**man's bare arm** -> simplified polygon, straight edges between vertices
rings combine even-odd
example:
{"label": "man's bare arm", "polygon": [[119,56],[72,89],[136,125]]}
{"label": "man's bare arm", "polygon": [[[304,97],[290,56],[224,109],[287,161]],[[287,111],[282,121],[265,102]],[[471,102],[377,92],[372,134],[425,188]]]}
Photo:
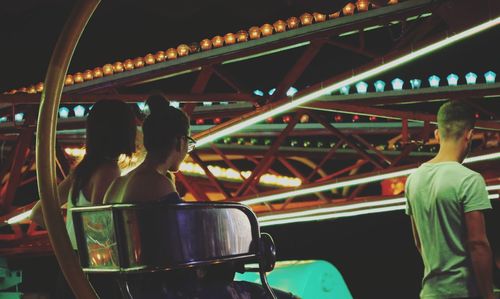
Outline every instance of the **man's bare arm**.
{"label": "man's bare arm", "polygon": [[413,217],[410,217],[411,221],[412,230],[414,239],[415,245],[416,246],[419,253],[422,254],[421,249],[421,245],[420,240],[417,229],[416,228]]}
{"label": "man's bare arm", "polygon": [[482,211],[473,211],[465,213],[465,220],[467,231],[467,244],[472,263],[472,265],[475,275],[482,297],[488,299],[493,299],[494,297],[493,293],[492,270],[492,255],[489,243],[487,238],[485,226],[484,216]]}

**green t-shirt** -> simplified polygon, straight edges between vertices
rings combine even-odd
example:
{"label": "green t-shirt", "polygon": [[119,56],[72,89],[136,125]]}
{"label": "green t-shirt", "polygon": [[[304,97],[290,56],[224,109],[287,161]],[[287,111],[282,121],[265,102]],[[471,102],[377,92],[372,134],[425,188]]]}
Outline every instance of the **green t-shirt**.
{"label": "green t-shirt", "polygon": [[408,200],[407,204],[406,213],[413,218],[420,239],[424,269],[424,276],[422,282],[421,298],[452,298],[480,296],[472,268],[466,245],[466,231],[464,213],[478,210],[491,209],[491,203],[488,198],[485,183],[481,175],[463,166],[457,162],[442,162],[440,163],[424,163],[413,174],[408,177],[405,188],[405,193]]}

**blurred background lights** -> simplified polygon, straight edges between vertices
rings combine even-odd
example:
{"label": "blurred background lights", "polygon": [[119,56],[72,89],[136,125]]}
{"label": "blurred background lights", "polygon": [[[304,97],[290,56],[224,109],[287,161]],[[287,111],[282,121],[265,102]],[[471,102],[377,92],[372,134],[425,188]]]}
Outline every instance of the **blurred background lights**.
{"label": "blurred background lights", "polygon": [[489,71],[484,74],[484,75],[486,83],[495,83],[496,75],[497,74],[492,71]]}
{"label": "blurred background lights", "polygon": [[295,87],[290,87],[286,93],[286,95],[290,97],[295,95],[298,91]]}
{"label": "blurred background lights", "polygon": [[368,84],[366,82],[362,81],[358,82],[355,86],[357,91],[357,93],[362,94],[368,93],[367,92]]}
{"label": "blurred background lights", "polygon": [[440,78],[438,76],[434,75],[433,75],[428,78],[429,84],[432,87],[439,87]]}
{"label": "blurred background lights", "polygon": [[449,86],[457,86],[459,77],[455,74],[454,73],[447,75],[447,81]]}
{"label": "blurred background lights", "polygon": [[477,78],[478,76],[474,73],[472,72],[470,72],[465,75],[466,83],[469,84],[476,84]]}
{"label": "blurred background lights", "polygon": [[350,86],[348,85],[346,86],[344,86],[340,88],[340,94],[344,95],[348,95],[349,94]]}
{"label": "blurred background lights", "polygon": [[258,89],[257,89],[253,91],[254,95],[260,96],[264,96],[264,92]]}
{"label": "blurred background lights", "polygon": [[64,118],[68,118],[69,114],[69,109],[66,107],[60,107],[59,110],[59,117]]}
{"label": "blurred background lights", "polygon": [[396,78],[392,80],[391,83],[393,90],[402,90],[404,83],[404,81],[403,80],[399,78]]}
{"label": "blurred background lights", "polygon": [[73,108],[73,110],[76,118],[77,117],[84,117],[85,113],[85,107],[81,106],[83,105],[78,105]]}
{"label": "blurred background lights", "polygon": [[421,87],[421,82],[423,82],[419,79],[412,79],[411,81],[410,79],[410,84],[412,89],[417,89]]}
{"label": "blurred background lights", "polygon": [[24,113],[20,112],[22,113],[19,113],[15,114],[14,118],[16,122],[20,122],[23,121],[24,115]]}
{"label": "blurred background lights", "polygon": [[385,88],[385,84],[386,85],[384,81],[380,80],[379,80],[375,82],[374,85],[376,92],[384,92]]}

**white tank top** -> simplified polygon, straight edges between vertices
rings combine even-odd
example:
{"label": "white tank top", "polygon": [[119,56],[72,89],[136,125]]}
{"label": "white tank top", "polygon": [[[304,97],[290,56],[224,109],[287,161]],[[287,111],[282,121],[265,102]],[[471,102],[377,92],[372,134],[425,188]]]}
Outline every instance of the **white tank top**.
{"label": "white tank top", "polygon": [[[77,250],[77,246],[74,228],[73,223],[73,219],[72,215],[71,210],[74,207],[72,199],[71,201],[72,187],[69,192],[67,204],[66,228],[73,248],[72,249]],[[76,206],[78,207],[87,206],[92,206],[91,202],[86,199],[82,191],[80,190],[78,194],[77,202]]]}

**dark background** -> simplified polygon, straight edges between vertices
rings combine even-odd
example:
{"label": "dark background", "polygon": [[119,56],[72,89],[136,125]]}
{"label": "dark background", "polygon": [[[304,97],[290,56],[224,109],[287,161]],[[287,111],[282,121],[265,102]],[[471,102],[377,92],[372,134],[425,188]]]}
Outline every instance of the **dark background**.
{"label": "dark background", "polygon": [[[137,0],[103,1],[90,22],[75,53],[70,69],[70,73],[127,59],[186,43],[232,32],[273,21],[299,15],[306,11],[335,12],[349,1],[300,0],[215,1],[187,0],[179,1]],[[355,298],[418,298],[423,265],[414,245],[408,218],[400,211],[327,221],[292,224],[262,229],[272,234],[277,245],[279,260],[294,259],[321,259],[329,261],[338,268]],[[52,49],[74,1],[69,0],[23,1],[3,1],[0,5],[0,56],[2,60],[0,71],[0,92],[42,81],[45,73]],[[404,67],[403,73],[422,76],[437,74],[443,78],[451,72],[457,72],[461,76],[470,70],[481,74],[488,70],[498,71],[500,47],[498,42],[499,32],[498,27],[473,38],[455,47],[451,47]],[[57,268],[53,257],[31,257],[11,261],[11,267],[25,268],[22,291],[52,290]],[[499,253],[498,230],[499,209],[497,201],[495,210],[487,213],[490,240],[495,250]],[[393,78],[392,73],[382,80]]]}

